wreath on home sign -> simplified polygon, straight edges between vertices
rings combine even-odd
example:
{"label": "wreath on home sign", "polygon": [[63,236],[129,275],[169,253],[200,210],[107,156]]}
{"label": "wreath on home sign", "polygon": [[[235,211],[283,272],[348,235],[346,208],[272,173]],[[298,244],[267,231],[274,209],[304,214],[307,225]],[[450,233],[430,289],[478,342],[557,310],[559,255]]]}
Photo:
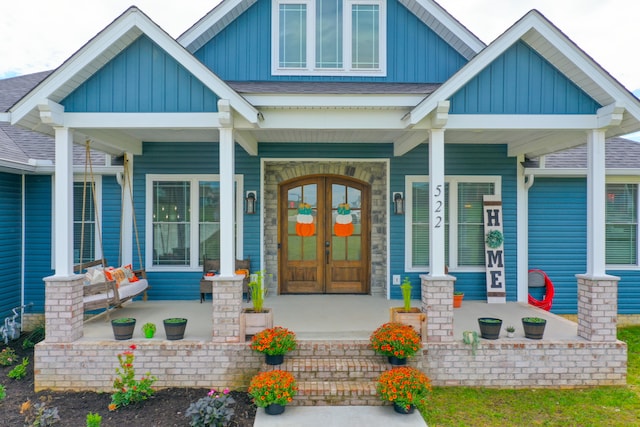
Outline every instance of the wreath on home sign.
{"label": "wreath on home sign", "polygon": [[494,249],[498,248],[502,245],[504,240],[502,232],[498,230],[492,230],[486,234],[486,237],[485,242],[488,247],[492,249]]}

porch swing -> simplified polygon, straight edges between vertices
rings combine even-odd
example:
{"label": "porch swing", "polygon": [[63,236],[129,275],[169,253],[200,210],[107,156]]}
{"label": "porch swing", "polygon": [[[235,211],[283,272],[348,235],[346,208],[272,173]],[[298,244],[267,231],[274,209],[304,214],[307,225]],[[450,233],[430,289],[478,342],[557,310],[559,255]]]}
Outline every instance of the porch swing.
{"label": "porch swing", "polygon": [[[89,141],[86,141],[86,156],[83,186],[83,194],[79,264],[74,266],[74,272],[85,275],[85,283],[83,287],[83,303],[85,312],[104,308],[108,318],[110,310],[121,307],[123,303],[143,294],[143,301],[147,301],[147,291],[149,287],[142,261],[135,211],[132,214],[140,269],[135,270],[129,265],[116,268],[110,267],[104,255],[103,244],[95,192],[95,178],[93,172]],[[92,195],[96,227],[101,250],[102,258],[87,262],[83,262],[85,216],[88,184],[90,186]],[[124,170],[122,186],[122,205],[124,204],[125,192],[128,191],[133,210],[133,200],[132,185],[128,170],[128,160],[125,153],[124,160]],[[120,229],[120,261],[122,258],[122,233],[124,221],[124,213],[121,208]]]}

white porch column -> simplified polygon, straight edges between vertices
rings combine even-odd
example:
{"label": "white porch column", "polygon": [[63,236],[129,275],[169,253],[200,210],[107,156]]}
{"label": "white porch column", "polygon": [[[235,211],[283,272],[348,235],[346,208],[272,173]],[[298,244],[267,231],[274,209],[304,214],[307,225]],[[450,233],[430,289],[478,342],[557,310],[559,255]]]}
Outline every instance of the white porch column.
{"label": "white porch column", "polygon": [[[143,265],[138,265],[133,262],[133,211],[133,171],[133,154],[126,152],[124,155],[124,174],[122,184],[122,216],[123,220],[121,233],[122,237],[121,244],[121,261],[122,265],[132,264],[133,268],[143,268]],[[143,260],[135,258],[138,263],[143,263]]]}
{"label": "white porch column", "polygon": [[73,275],[73,203],[73,160],[72,156],[73,140],[73,133],[71,129],[64,127],[55,127],[55,166],[54,187],[55,195],[54,200],[55,266],[54,277],[69,277]]}
{"label": "white porch column", "polygon": [[233,132],[233,128],[220,128],[219,156],[220,168],[220,247],[220,274],[222,278],[226,278],[233,277],[235,273],[235,249],[234,224],[235,211],[234,180],[234,165],[235,161]]}
{"label": "white porch column", "polygon": [[605,251],[606,247],[605,225],[606,168],[605,163],[605,131],[598,129],[589,131],[587,141],[587,269],[586,274],[590,276],[601,277],[605,275]]}
{"label": "white porch column", "polygon": [[430,211],[429,250],[430,258],[429,262],[430,268],[430,276],[437,277],[445,276],[445,180],[444,129],[431,129],[429,132],[429,173]]}

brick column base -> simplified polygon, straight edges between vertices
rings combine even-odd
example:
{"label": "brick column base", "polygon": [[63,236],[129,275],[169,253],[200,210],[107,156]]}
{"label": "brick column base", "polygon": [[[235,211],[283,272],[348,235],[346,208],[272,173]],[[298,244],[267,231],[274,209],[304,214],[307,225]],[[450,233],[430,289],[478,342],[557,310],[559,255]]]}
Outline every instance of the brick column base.
{"label": "brick column base", "polygon": [[45,316],[46,342],[53,343],[70,343],[77,340],[83,336],[84,307],[83,306],[83,275],[73,275],[75,276],[63,277],[52,276],[44,278],[45,284]]}
{"label": "brick column base", "polygon": [[449,342],[453,341],[453,298],[454,284],[457,278],[449,275],[438,277],[434,277],[430,275],[420,275],[421,281],[422,311],[427,314],[427,342]]}
{"label": "brick column base", "polygon": [[213,315],[212,322],[213,326],[212,337],[212,341],[217,342],[239,342],[240,326],[240,315],[242,307],[242,284],[244,279],[244,275],[235,275],[234,277],[228,278],[217,278],[212,281],[212,293]]}
{"label": "brick column base", "polygon": [[618,283],[621,278],[614,276],[608,276],[596,277],[588,275],[576,275],[578,283],[578,335],[590,341],[605,342],[617,341],[617,297]]}

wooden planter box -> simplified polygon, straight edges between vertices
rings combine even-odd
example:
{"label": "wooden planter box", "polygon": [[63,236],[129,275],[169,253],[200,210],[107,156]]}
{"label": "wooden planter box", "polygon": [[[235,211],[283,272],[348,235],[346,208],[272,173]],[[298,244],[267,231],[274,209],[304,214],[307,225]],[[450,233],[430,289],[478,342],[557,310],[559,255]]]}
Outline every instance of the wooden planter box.
{"label": "wooden planter box", "polygon": [[243,309],[240,315],[240,331],[239,335],[240,341],[246,341],[247,336],[255,335],[257,333],[265,329],[273,327],[273,313],[271,308],[264,308],[262,312],[256,312],[251,309]]}
{"label": "wooden planter box", "polygon": [[426,329],[426,314],[422,312],[419,308],[412,307],[410,312],[405,312],[403,307],[394,307],[390,309],[390,320],[393,322],[399,322],[413,327],[423,340],[426,339],[427,330]]}

